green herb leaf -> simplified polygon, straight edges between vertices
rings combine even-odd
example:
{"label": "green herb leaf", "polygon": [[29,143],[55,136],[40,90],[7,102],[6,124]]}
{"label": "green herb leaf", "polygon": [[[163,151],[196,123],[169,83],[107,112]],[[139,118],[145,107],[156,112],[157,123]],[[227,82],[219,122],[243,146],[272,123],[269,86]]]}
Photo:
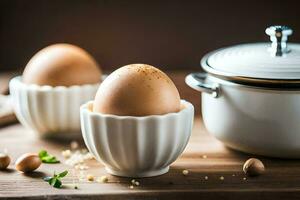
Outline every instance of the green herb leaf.
{"label": "green herb leaf", "polygon": [[52,178],[49,180],[49,184],[52,186],[54,186],[56,182],[58,179],[54,178]]}
{"label": "green herb leaf", "polygon": [[42,162],[45,163],[59,163],[60,161],[56,159],[56,157],[50,154],[48,154],[48,152],[44,150],[42,150],[39,152],[39,156]]}
{"label": "green herb leaf", "polygon": [[39,156],[40,158],[43,157],[47,156],[48,153],[46,152],[48,151],[42,150],[39,152]]}
{"label": "green herb leaf", "polygon": [[66,169],[65,171],[58,174],[58,175],[60,178],[65,177],[68,173],[68,171]]}
{"label": "green herb leaf", "polygon": [[54,179],[56,180],[52,182],[51,185],[56,188],[60,188],[62,184],[62,182],[58,179]]}
{"label": "green herb leaf", "polygon": [[53,177],[45,177],[42,179],[50,184],[48,185],[50,185],[56,188],[61,188],[62,184],[61,178],[65,177],[68,173],[68,171],[66,170],[58,174],[55,173],[55,171]]}

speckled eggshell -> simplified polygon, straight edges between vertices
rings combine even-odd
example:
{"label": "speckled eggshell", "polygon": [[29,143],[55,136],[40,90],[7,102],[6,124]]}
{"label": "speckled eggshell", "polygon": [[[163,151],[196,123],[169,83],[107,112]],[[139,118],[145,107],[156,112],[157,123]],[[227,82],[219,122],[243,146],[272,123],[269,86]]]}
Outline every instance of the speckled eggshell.
{"label": "speckled eggshell", "polygon": [[92,56],[84,50],[76,46],[69,44],[55,44],[45,48],[41,50],[33,56],[26,66],[22,78],[23,82],[27,84],[45,85],[56,86],[68,86],[77,85],[92,84],[99,83],[101,79],[101,71],[98,65]]}
{"label": "speckled eggshell", "polygon": [[110,114],[122,116],[138,116],[161,115],[180,111],[180,96],[176,87],[170,78],[160,70],[152,66],[144,64],[131,64],[118,69],[112,73],[103,81],[98,90],[94,102],[93,111],[105,114]]}

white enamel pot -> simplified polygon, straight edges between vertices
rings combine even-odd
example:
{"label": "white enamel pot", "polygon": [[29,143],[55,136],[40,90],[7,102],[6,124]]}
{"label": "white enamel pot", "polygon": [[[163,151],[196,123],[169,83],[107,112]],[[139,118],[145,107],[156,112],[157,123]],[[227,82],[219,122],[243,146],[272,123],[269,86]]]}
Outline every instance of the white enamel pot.
{"label": "white enamel pot", "polygon": [[[203,68],[207,72],[201,73],[195,73],[191,74],[186,77],[186,82],[189,86],[202,93],[202,114],[204,123],[208,131],[227,146],[237,150],[253,154],[283,158],[300,158],[300,91],[299,80],[291,76],[297,76],[300,65],[295,55],[299,53],[299,48],[296,44],[290,46],[293,53],[289,54],[282,49],[282,55],[270,55],[269,61],[274,59],[276,69],[267,66],[264,61],[264,66],[269,70],[262,70],[250,71],[246,77],[246,67],[242,67],[240,71],[236,68],[231,71],[229,65],[221,71],[212,65],[216,59],[220,59],[220,63],[229,59],[228,55],[232,56],[226,48],[224,55],[221,54],[224,49],[209,54],[202,59],[201,63]],[[244,63],[247,59],[247,56],[251,57],[255,54],[247,49],[248,52],[237,53],[242,57]],[[250,44],[244,48],[255,48],[260,45],[258,50],[267,44],[255,44],[255,47]],[[249,58],[250,66],[255,67]],[[241,45],[232,47],[241,49]],[[293,62],[290,67],[288,64],[293,59]],[[288,63],[283,67],[282,62]],[[282,63],[276,65],[275,61]],[[210,56],[217,55],[218,58]],[[269,75],[274,77],[263,77]],[[229,47],[229,51],[234,52]],[[271,53],[266,50],[266,54]]]}
{"label": "white enamel pot", "polygon": [[225,144],[230,147],[238,150],[254,154],[285,158],[300,158],[300,93],[300,89],[291,91],[252,87],[218,79],[203,73],[187,75],[186,83],[193,88],[202,92],[202,114],[204,123],[208,131]]}

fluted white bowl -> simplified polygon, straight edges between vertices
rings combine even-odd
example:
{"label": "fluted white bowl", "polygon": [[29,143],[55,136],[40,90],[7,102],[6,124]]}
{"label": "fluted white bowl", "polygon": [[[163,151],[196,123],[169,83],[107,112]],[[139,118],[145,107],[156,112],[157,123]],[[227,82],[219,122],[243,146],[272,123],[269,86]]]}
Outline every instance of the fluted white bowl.
{"label": "fluted white bowl", "polygon": [[18,119],[23,125],[35,131],[38,135],[43,137],[64,138],[72,138],[81,137],[80,122],[80,106],[87,101],[94,99],[97,90],[100,84],[75,85],[70,87],[60,86],[55,87],[49,86],[40,86],[32,84],[26,84],[22,82],[22,76],[17,76],[10,81],[9,86],[13,108]]}
{"label": "fluted white bowl", "polygon": [[102,162],[105,166],[108,173],[119,176],[132,177],[147,177],[160,175],[168,172],[170,164],[176,160],[186,147],[190,136],[193,123],[194,113],[194,108],[192,104],[181,99],[182,110],[176,113],[171,113],[163,115],[156,115],[141,117],[111,115],[92,112],[92,108],[93,102],[89,102],[81,106],[81,127],[84,140],[87,147],[97,160]]}

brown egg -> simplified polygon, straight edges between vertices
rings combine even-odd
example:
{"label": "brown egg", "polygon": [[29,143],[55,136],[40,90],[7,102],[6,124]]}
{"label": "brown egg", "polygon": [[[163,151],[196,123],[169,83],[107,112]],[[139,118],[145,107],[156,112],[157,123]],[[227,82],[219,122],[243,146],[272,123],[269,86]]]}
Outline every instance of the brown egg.
{"label": "brown egg", "polygon": [[27,153],[25,154],[24,154],[17,159],[15,163],[16,167],[17,170],[25,173],[34,171],[36,169],[41,165],[41,161],[38,155],[33,153]]}
{"label": "brown egg", "polygon": [[5,170],[9,165],[11,160],[10,158],[7,154],[1,153],[0,154],[0,170]]}
{"label": "brown egg", "polygon": [[27,84],[47,85],[54,86],[67,86],[88,84],[92,84],[100,82],[101,78],[101,73],[100,69],[98,65],[91,55],[84,50],[76,46],[69,44],[54,44],[43,49],[34,55],[28,63],[23,73],[23,82]]}
{"label": "brown egg", "polygon": [[180,97],[177,88],[169,77],[164,73],[158,69],[152,66],[144,64],[131,64],[118,69],[109,75],[101,84],[97,92],[93,106],[93,111],[105,114],[112,114],[122,116],[136,116],[159,115],[176,112],[180,111]]}

